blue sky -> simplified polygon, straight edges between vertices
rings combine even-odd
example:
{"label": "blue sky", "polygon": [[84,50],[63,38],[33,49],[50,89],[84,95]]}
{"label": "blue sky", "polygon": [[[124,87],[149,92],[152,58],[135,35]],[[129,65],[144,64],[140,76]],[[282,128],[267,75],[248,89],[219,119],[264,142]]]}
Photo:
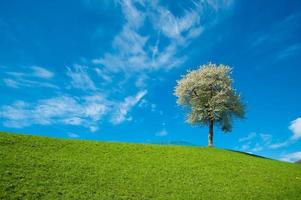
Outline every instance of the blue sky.
{"label": "blue sky", "polygon": [[168,143],[179,142],[197,145],[207,145],[207,128],[185,124],[185,110],[177,105],[173,92],[177,79],[188,70],[210,62],[227,64],[233,67],[234,86],[240,92],[247,107],[246,119],[235,121],[233,131],[229,134],[224,134],[216,126],[214,141],[216,147],[238,150],[287,161],[301,159],[301,33],[301,1],[296,0],[284,1],[236,1],[232,0],[174,1],[119,0],[35,1],[1,0],[0,5],[0,101],[0,130],[54,137],[146,143]]}

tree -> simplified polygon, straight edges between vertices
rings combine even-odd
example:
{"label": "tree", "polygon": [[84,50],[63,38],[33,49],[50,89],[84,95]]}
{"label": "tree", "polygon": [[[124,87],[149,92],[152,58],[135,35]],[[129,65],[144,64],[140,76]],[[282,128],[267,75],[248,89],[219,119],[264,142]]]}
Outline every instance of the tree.
{"label": "tree", "polygon": [[216,64],[208,63],[207,65],[203,65],[197,70],[190,71],[179,80],[178,79],[174,94],[178,97],[177,102],[180,105],[190,108],[191,112],[187,115],[187,122],[192,124],[207,125],[209,126],[208,141],[208,146],[213,147],[213,137],[214,125],[219,124],[223,132],[230,132],[232,129],[232,121],[234,117],[240,118],[244,118],[245,110],[244,105],[242,104],[240,96],[232,86],[233,81],[230,76],[232,72],[232,68],[222,64],[218,65]]}

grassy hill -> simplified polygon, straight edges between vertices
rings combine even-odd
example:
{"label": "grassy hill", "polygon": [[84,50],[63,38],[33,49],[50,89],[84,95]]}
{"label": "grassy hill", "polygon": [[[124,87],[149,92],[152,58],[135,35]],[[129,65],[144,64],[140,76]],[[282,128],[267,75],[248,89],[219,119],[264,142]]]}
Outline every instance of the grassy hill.
{"label": "grassy hill", "polygon": [[301,165],[286,163],[252,156],[240,153],[220,149],[201,147],[167,146],[118,143],[68,140],[3,133],[0,133],[0,199],[99,199],[103,200],[110,199],[183,199],[187,200],[192,199],[269,199],[301,199]]}

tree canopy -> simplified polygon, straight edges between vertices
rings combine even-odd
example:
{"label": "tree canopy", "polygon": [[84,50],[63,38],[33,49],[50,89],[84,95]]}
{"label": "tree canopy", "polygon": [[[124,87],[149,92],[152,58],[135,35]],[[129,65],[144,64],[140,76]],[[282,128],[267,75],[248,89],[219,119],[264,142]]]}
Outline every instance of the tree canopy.
{"label": "tree canopy", "polygon": [[242,104],[240,96],[232,86],[233,82],[231,78],[232,68],[226,65],[220,64],[220,65],[210,63],[201,66],[196,70],[190,71],[179,80],[178,79],[174,94],[178,97],[177,104],[189,107],[191,110],[187,117],[187,121],[192,124],[208,125],[211,122],[218,123],[224,132],[228,132],[232,130],[232,123],[233,117],[243,118],[245,113],[244,105]]}

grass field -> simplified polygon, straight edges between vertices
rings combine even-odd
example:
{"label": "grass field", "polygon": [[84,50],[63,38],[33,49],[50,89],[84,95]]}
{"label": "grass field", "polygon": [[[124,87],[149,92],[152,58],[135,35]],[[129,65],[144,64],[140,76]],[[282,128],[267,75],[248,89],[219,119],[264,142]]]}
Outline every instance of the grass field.
{"label": "grass field", "polygon": [[182,199],[186,200],[193,199],[245,199],[266,199],[270,200],[279,199],[301,199],[301,165],[288,163],[266,159],[226,150],[202,147],[167,146],[101,142],[57,139],[42,137],[20,135],[5,133],[0,133],[0,199],[49,199],[53,200],[60,199],[98,199],[102,200],[111,199]]}

